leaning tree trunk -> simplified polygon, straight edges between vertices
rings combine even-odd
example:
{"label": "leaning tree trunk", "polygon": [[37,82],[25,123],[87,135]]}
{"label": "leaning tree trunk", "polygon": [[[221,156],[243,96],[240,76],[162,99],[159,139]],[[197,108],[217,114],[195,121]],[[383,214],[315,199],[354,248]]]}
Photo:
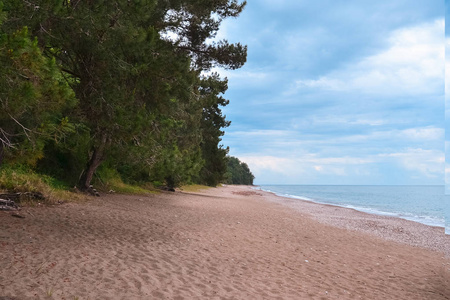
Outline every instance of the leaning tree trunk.
{"label": "leaning tree trunk", "polygon": [[4,155],[4,146],[2,141],[0,144],[0,167],[3,163]]}
{"label": "leaning tree trunk", "polygon": [[92,179],[95,172],[100,165],[104,159],[104,154],[107,143],[107,139],[106,135],[103,135],[100,145],[96,147],[93,147],[93,151],[90,159],[87,164],[86,168],[83,172],[78,185],[81,190],[85,191],[89,191]]}

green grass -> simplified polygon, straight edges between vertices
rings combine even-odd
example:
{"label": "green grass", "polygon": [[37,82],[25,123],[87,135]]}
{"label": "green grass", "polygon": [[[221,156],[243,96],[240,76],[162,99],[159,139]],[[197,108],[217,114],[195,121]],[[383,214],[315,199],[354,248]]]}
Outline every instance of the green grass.
{"label": "green grass", "polygon": [[19,202],[23,205],[33,205],[37,203],[54,204],[63,201],[72,201],[85,200],[86,196],[82,194],[71,192],[69,191],[67,186],[49,176],[36,173],[29,169],[24,167],[14,167],[4,166],[0,171],[0,191],[10,193],[24,193],[29,192],[40,193],[44,196],[44,200],[36,200],[24,198]]}
{"label": "green grass", "polygon": [[199,191],[212,188],[213,187],[203,185],[193,184],[191,185],[187,185],[183,186],[180,188],[182,191],[189,192],[199,192]]}
{"label": "green grass", "polygon": [[135,185],[124,183],[119,174],[116,170],[104,167],[98,170],[96,176],[94,180],[94,187],[103,192],[108,192],[112,190],[116,193],[127,194],[133,194],[137,195],[142,194],[151,194],[156,193],[155,189],[151,185],[143,186]]}
{"label": "green grass", "polygon": [[48,177],[41,175],[35,173],[31,171],[24,168],[14,168],[6,167],[0,170],[0,188],[3,190],[7,190],[13,192],[40,192],[44,194],[50,193],[51,187],[51,181]]}
{"label": "green grass", "polygon": [[120,178],[116,178],[114,179],[110,179],[99,185],[99,189],[105,192],[114,191],[115,193],[128,194],[153,194],[157,191],[146,188],[134,185],[127,184],[123,182]]}
{"label": "green grass", "polygon": [[[25,206],[33,206],[38,203],[45,204],[54,204],[62,202],[86,201],[90,198],[87,194],[81,193],[60,181],[47,175],[40,174],[35,172],[29,168],[20,166],[3,166],[0,170],[0,192],[16,193],[37,192],[41,193],[45,198],[45,200],[28,199],[26,198],[20,199],[20,205]],[[145,195],[158,193],[159,191],[151,184],[136,185],[124,183],[117,171],[110,169],[104,168],[99,170],[93,183],[95,188],[104,193],[114,191],[114,193],[124,194]],[[180,190],[187,192],[198,192],[212,187],[194,184],[182,186]]]}

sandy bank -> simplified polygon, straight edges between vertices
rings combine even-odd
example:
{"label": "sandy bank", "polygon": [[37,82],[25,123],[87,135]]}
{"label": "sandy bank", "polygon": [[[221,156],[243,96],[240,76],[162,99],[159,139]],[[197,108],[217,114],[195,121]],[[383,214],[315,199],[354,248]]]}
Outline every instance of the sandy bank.
{"label": "sandy bank", "polygon": [[[397,233],[385,235],[392,239],[408,234],[411,223],[403,223],[401,232],[397,232],[389,225],[368,221],[368,227],[381,228],[379,236],[359,230],[351,230],[328,225],[337,220],[343,224],[346,218],[341,208],[323,219],[314,210],[324,212],[323,208],[311,203],[313,211],[298,207],[294,209],[278,203],[279,199],[270,194],[251,190],[247,187],[223,187],[194,194],[170,193],[147,197],[137,196],[107,195],[84,204],[69,204],[46,208],[28,208],[23,210],[24,219],[12,218],[10,213],[0,212],[0,299],[278,299],[449,299],[448,282],[448,262],[441,248],[426,244],[418,245],[419,236],[412,238],[413,242],[400,243],[384,238],[382,232],[393,231]],[[366,213],[357,218],[367,217]]]}
{"label": "sandy bank", "polygon": [[355,230],[371,234],[382,238],[407,244],[414,246],[427,248],[433,250],[443,252],[450,257],[450,236],[445,234],[444,228],[425,225],[420,223],[399,218],[366,213],[353,209],[324,204],[315,203],[310,201],[305,201],[276,196],[271,193],[250,189],[264,196],[267,200],[285,205],[295,209],[304,214],[322,223],[351,230]]}

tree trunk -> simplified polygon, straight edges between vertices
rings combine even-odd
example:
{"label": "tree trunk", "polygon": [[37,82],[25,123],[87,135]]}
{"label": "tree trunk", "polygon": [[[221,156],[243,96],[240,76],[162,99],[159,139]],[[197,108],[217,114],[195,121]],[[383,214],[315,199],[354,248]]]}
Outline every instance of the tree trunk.
{"label": "tree trunk", "polygon": [[4,146],[2,141],[0,144],[0,167],[3,163],[4,155]]}
{"label": "tree trunk", "polygon": [[103,135],[100,145],[96,147],[93,147],[93,152],[91,157],[87,164],[86,168],[83,172],[78,185],[81,190],[86,191],[90,189],[91,182],[94,174],[97,169],[104,160],[104,154],[107,142],[107,138],[106,135]]}

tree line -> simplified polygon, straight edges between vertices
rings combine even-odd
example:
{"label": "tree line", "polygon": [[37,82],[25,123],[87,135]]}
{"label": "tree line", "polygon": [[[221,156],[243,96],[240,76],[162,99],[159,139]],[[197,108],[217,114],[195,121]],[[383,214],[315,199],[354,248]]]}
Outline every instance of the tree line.
{"label": "tree line", "polygon": [[230,156],[228,159],[228,164],[225,183],[230,184],[253,185],[254,176],[245,162],[241,162],[238,158]]}
{"label": "tree line", "polygon": [[183,183],[195,182],[214,186],[226,179],[228,165],[227,148],[220,144],[223,130],[231,124],[222,113],[222,108],[230,102],[222,96],[228,88],[226,79],[211,71],[215,66],[233,70],[242,67],[246,61],[247,47],[239,43],[231,43],[226,40],[212,42],[223,19],[238,17],[247,3],[234,0],[172,0],[168,1],[148,0],[7,0],[0,3],[0,166],[24,165],[84,190],[89,189],[95,173],[102,170],[117,173],[123,180],[134,183],[149,182],[175,187]]}

